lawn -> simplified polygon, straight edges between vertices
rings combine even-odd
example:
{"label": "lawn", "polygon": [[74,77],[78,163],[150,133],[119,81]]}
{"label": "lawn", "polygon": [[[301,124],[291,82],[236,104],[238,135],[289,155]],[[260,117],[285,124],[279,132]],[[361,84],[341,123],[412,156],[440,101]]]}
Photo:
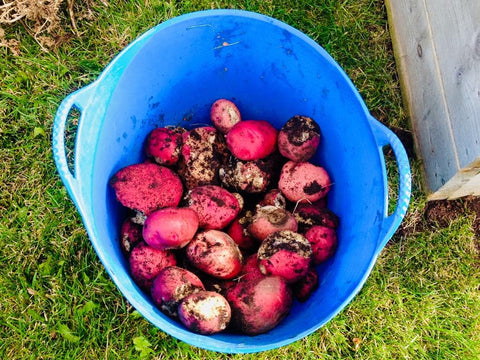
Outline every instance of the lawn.
{"label": "lawn", "polygon": [[[127,303],[104,270],[90,243],[79,216],[57,174],[53,160],[50,141],[54,114],[62,99],[71,92],[92,82],[119,51],[149,28],[174,16],[197,10],[215,8],[235,8],[259,12],[276,18],[301,30],[325,48],[344,69],[359,90],[372,114],[386,125],[408,135],[410,125],[403,108],[384,3],[380,0],[178,1],[90,1],[64,1],[52,21],[45,21],[46,14],[38,13],[36,19],[27,17],[6,25],[8,7],[0,5],[0,168],[0,265],[0,358],[5,359],[244,359],[480,359],[480,308],[479,243],[475,229],[476,216],[463,200],[455,202],[459,215],[440,220],[425,215],[428,205],[422,186],[420,164],[411,152],[413,187],[411,206],[402,226],[382,252],[365,286],[349,305],[333,320],[313,334],[288,346],[258,354],[226,355],[199,349],[178,341],[154,327],[144,319]],[[387,156],[388,168],[394,173],[395,163]]]}

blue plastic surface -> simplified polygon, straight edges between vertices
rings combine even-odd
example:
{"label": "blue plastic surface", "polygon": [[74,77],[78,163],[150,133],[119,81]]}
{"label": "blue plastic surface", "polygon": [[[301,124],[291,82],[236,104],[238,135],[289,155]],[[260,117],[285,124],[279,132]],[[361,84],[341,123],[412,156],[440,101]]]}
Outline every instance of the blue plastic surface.
{"label": "blue plastic surface", "polygon": [[[206,349],[229,353],[250,353],[276,348],[293,342],[316,331],[339,313],[359,291],[368,277],[379,253],[399,226],[407,210],[410,197],[410,170],[405,150],[396,136],[371,116],[359,94],[344,72],[325,50],[307,36],[286,24],[266,16],[238,10],[210,10],[183,15],[165,22],[148,31],[122,51],[92,84],[66,97],[58,109],[54,122],[53,151],[58,171],[82,218],[92,244],[108,273],[127,300],[150,322],[167,333],[187,343]],[[295,303],[290,315],[277,327],[266,334],[247,336],[222,333],[210,336],[194,334],[161,313],[131,280],[126,262],[119,247],[118,230],[124,214],[108,184],[110,177],[122,167],[142,160],[143,141],[148,133],[157,126],[176,125],[190,127],[209,123],[209,106],[218,98],[229,98],[237,104],[244,119],[266,119],[279,128],[294,114],[310,116],[320,124],[323,137],[318,153],[312,161],[326,168],[333,181],[328,206],[340,216],[339,245],[335,256],[319,267],[320,287],[305,304]],[[387,214],[388,186],[382,146],[391,145],[397,160],[400,182],[396,209],[393,214]],[[65,155],[64,140],[65,123],[72,106],[81,111],[76,140],[74,174],[70,173]]]}

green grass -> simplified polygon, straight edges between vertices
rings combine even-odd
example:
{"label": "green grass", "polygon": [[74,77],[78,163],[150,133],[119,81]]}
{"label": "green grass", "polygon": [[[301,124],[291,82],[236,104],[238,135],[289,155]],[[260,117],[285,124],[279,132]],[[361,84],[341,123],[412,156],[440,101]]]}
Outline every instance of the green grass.
{"label": "green grass", "polygon": [[[114,56],[141,33],[164,20],[183,13],[208,8],[237,8],[260,12],[286,22],[304,32],[327,49],[351,77],[374,116],[388,125],[408,129],[409,123],[403,109],[383,1],[376,0],[272,1],[110,1],[107,7],[98,2],[92,18],[76,20],[81,36],[68,39],[47,54],[19,24],[6,28],[6,37],[20,40],[20,56],[14,56],[5,48],[0,48],[0,241],[0,358],[5,359],[241,359],[476,359],[480,358],[480,302],[478,250],[469,215],[455,220],[446,229],[432,228],[395,236],[381,254],[368,281],[349,306],[323,328],[302,340],[282,348],[255,355],[224,355],[197,349],[176,340],[151,325],[128,304],[108,277],[91,246],[79,216],[56,172],[52,157],[50,141],[54,114],[61,100],[72,91],[93,81]],[[412,205],[405,223],[419,221],[426,198],[420,186],[420,165],[412,159],[414,183]],[[86,6],[77,5],[76,10],[87,11]]]}

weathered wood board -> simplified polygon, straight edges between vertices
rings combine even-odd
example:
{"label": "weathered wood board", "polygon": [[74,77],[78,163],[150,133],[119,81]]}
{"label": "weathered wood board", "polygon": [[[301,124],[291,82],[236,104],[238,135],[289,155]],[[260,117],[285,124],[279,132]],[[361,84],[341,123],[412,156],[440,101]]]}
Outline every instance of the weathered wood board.
{"label": "weathered wood board", "polygon": [[412,124],[417,152],[423,163],[425,178],[425,184],[429,193],[429,199],[451,199],[469,195],[480,195],[480,0],[386,0],[390,28],[404,99]]}

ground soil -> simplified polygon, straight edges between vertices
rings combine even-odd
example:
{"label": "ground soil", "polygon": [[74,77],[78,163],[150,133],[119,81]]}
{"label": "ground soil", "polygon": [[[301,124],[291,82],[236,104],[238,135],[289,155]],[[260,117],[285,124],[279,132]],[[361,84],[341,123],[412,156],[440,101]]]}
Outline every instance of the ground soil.
{"label": "ground soil", "polygon": [[452,200],[431,201],[426,204],[424,215],[426,224],[430,226],[447,227],[450,222],[461,216],[474,214],[475,218],[473,225],[473,229],[477,237],[480,237],[480,197],[467,197],[462,199]]}
{"label": "ground soil", "polygon": [[407,236],[412,235],[416,232],[420,232],[429,229],[447,228],[451,222],[462,216],[474,216],[474,220],[472,225],[472,229],[476,236],[476,242],[477,248],[480,253],[480,197],[475,197],[471,196],[453,200],[439,200],[427,202],[425,207],[423,213],[412,213],[408,214],[405,220],[401,225],[397,233],[401,236]]}

